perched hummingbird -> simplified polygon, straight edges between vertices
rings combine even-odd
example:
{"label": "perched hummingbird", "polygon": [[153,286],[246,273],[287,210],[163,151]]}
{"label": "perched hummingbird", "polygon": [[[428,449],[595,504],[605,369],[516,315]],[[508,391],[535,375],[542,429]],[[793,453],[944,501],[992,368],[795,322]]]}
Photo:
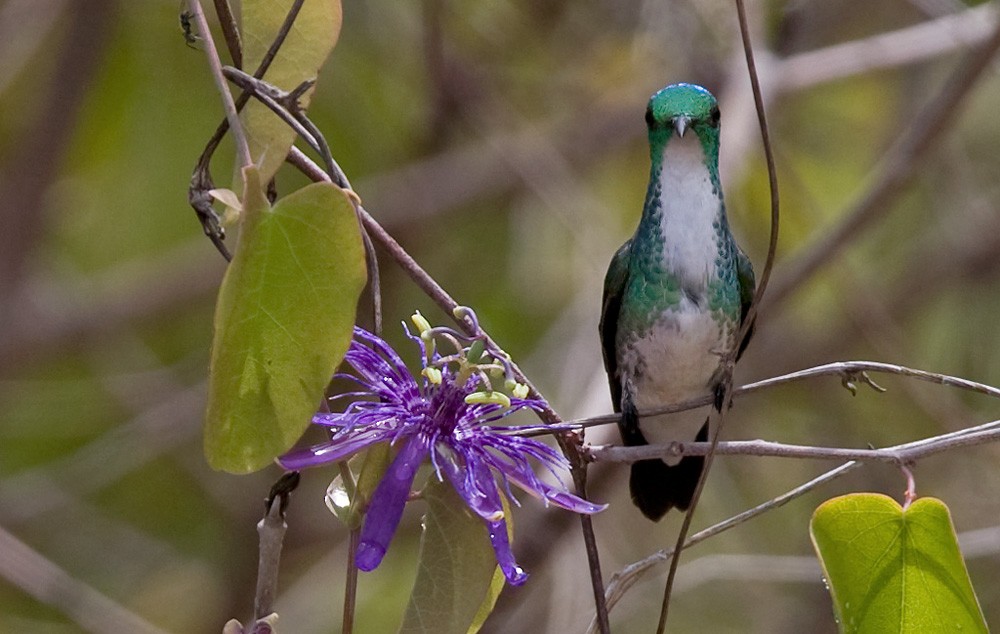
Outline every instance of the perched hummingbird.
{"label": "perched hummingbird", "polygon": [[[614,255],[605,278],[600,329],[605,364],[615,411],[622,413],[619,426],[624,445],[630,446],[708,439],[709,407],[677,413],[639,418],[638,413],[705,395],[716,394],[716,408],[721,407],[718,391],[723,378],[721,361],[737,344],[736,339],[756,289],[751,263],[736,243],[729,229],[718,171],[720,116],[717,101],[709,91],[697,85],[680,83],[667,86],[651,97],[646,112],[651,161],[650,178],[642,214],[635,234]],[[704,465],[704,457],[638,461],[631,466],[630,489],[633,502],[649,519],[658,520],[672,507],[687,510]]]}

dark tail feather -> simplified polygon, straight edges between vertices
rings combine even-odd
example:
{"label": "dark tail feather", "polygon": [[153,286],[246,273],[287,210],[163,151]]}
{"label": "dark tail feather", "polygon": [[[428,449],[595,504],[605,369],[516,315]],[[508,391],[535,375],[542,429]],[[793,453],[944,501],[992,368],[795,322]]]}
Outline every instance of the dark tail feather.
{"label": "dark tail feather", "polygon": [[[704,456],[687,456],[674,466],[669,466],[659,459],[636,462],[631,466],[630,489],[633,502],[647,518],[657,522],[671,508],[676,507],[680,510],[685,510],[689,507],[704,466]],[[697,436],[697,442],[707,441],[708,426],[707,421]]]}

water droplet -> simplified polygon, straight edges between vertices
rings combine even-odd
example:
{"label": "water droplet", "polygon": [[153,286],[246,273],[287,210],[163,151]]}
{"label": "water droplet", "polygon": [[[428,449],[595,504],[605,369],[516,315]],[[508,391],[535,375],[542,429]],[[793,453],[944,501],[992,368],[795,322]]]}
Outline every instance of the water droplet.
{"label": "water droplet", "polygon": [[350,497],[343,485],[339,475],[329,485],[326,492],[325,501],[330,511],[336,515],[340,516],[342,512],[349,508],[351,502]]}

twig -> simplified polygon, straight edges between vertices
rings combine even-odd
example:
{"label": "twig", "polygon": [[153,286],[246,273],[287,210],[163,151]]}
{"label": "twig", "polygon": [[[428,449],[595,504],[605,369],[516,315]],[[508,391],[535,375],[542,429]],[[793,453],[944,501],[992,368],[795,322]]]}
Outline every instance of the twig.
{"label": "twig", "polygon": [[[287,125],[321,157],[325,166],[325,180],[337,185],[359,200],[345,173],[333,157],[325,137],[301,109],[299,102],[301,95],[315,84],[313,80],[307,80],[291,91],[286,91],[232,67],[223,67],[225,76],[244,89],[244,94],[250,94],[267,107]],[[356,205],[355,209],[365,250],[368,285],[372,300],[373,331],[380,336],[382,328],[382,306],[380,272],[378,260],[373,244]],[[296,152],[290,151],[290,155],[301,156]]]}
{"label": "twig", "polygon": [[360,535],[360,526],[350,529],[348,551],[346,559],[345,592],[341,634],[352,634],[356,607],[356,596],[358,576],[358,570],[355,561]]}
{"label": "twig", "polygon": [[828,375],[837,375],[850,380],[864,380],[863,373],[874,372],[901,375],[936,384],[953,387],[994,397],[1000,399],[1000,388],[954,376],[931,372],[890,363],[867,361],[844,361],[825,364],[748,384],[736,391],[741,394],[749,393],[780,384],[802,379]]}
{"label": "twig", "polygon": [[[821,475],[775,498],[707,528],[692,535],[683,545],[685,549],[752,519],[766,512],[784,505],[794,499],[861,466],[859,462],[848,462]],[[660,550],[645,558],[627,566],[613,575],[606,592],[607,605],[609,612],[631,587],[650,569],[655,565],[666,562],[673,555],[673,550]],[[592,622],[589,632],[594,632],[594,626]]]}
{"label": "twig", "polygon": [[253,164],[246,137],[239,121],[239,115],[226,81],[223,76],[221,62],[213,39],[210,35],[210,30],[199,0],[188,0],[191,16],[197,25],[198,31],[204,34],[204,40],[206,55],[211,73],[221,96],[223,106],[229,126],[232,130],[237,150],[237,156],[242,167],[247,167]]}
{"label": "twig", "polygon": [[[824,448],[791,448],[788,454],[751,451],[744,451],[756,445],[770,444],[774,447],[783,447],[777,444],[758,441],[739,443],[721,443],[714,449],[717,454],[770,455],[789,457],[828,458],[841,458],[848,456],[856,459],[846,463],[784,494],[697,533],[683,544],[685,549],[768,511],[778,507],[824,483],[839,477],[861,466],[863,462],[874,460],[899,464],[907,464],[927,456],[959,447],[1000,440],[1000,419],[967,429],[877,450],[828,450]],[[613,576],[607,590],[608,610],[612,609],[628,589],[648,570],[655,565],[666,561],[674,553],[661,550],[624,568]],[[697,443],[702,451],[707,452],[710,448],[709,443]],[[912,487],[908,481],[907,493],[912,493]],[[800,449],[804,449],[801,455],[792,456]]]}
{"label": "twig", "polygon": [[[227,261],[233,259],[223,242],[225,233],[213,208],[213,200],[208,193],[214,186],[209,167],[213,155],[222,139],[231,126],[227,117],[219,124],[203,150],[193,171],[188,195],[189,203],[195,211],[203,227],[204,232]],[[254,72],[253,77],[262,78],[286,39],[305,0],[295,0],[271,44]],[[219,4],[226,5],[220,10],[228,13],[228,18],[221,12],[219,16],[235,67],[242,68],[242,52],[238,33],[226,0],[216,0],[217,11],[220,11]],[[244,91],[235,100],[235,108],[238,113],[249,100],[251,95],[248,91]],[[211,40],[210,34],[205,32],[207,39]],[[233,30],[236,35],[230,35],[229,30]]]}
{"label": "twig", "polygon": [[239,68],[243,68],[242,51],[242,45],[241,36],[235,18],[228,0],[214,0],[217,18],[218,18],[229,53],[235,67]]}
{"label": "twig", "polygon": [[[226,66],[222,68],[222,72],[225,77],[235,83],[245,92],[256,98],[275,114],[312,148],[318,153],[321,153],[320,146],[314,137],[290,111],[289,103],[294,103],[295,99],[290,99],[292,93],[284,91],[264,81],[233,67]],[[306,87],[310,87],[313,81],[303,83]]]}
{"label": "twig", "polygon": [[[764,268],[755,290],[753,298],[736,337],[733,349],[724,360],[724,379],[716,398],[716,405],[719,410],[711,444],[714,448],[718,443],[732,396],[732,372],[738,352],[752,331],[762,298],[767,288],[776,256],[779,228],[779,194],[776,169],[765,112],[765,107],[755,63],[743,0],[735,0],[739,21],[740,33],[748,70],[767,166],[770,197],[770,231],[768,251]],[[690,504],[679,531],[664,590],[656,634],[663,634],[668,616],[670,598],[683,546],[713,461],[714,453],[710,451],[705,457],[704,464]]]}
{"label": "twig", "polygon": [[[1000,398],[1000,388],[958,377],[888,363],[868,361],[843,361],[825,364],[762,380],[733,389],[732,396],[736,397],[799,380],[824,376],[840,376],[846,387],[854,381],[870,382],[864,375],[868,372],[893,374]],[[705,406],[711,404],[713,400],[711,394],[679,403],[640,412],[640,416],[652,416],[665,413],[674,413]],[[619,414],[606,414],[562,422],[561,428],[581,429],[618,422]],[[528,436],[552,433],[552,430],[541,429],[523,434]]]}
{"label": "twig", "polygon": [[859,235],[862,229],[892,209],[891,201],[911,178],[915,169],[947,127],[958,120],[958,109],[1000,46],[1000,20],[989,39],[983,46],[969,54],[954,72],[936,97],[909,126],[907,133],[886,153],[878,179],[858,202],[843,215],[843,220],[834,228],[822,231],[822,236],[814,244],[802,249],[803,254],[788,265],[786,274],[776,284],[770,300],[776,305],[786,300],[790,294]]}
{"label": "twig", "polygon": [[[863,462],[882,462],[904,466],[930,455],[961,447],[983,444],[1000,440],[1000,421],[994,421],[970,428],[882,449],[853,449],[796,445],[759,440],[719,442],[714,452],[719,455],[764,456],[801,459],[853,460]],[[590,446],[585,450],[589,459],[596,462],[629,463],[658,458],[674,458],[682,456],[704,456],[712,451],[712,442],[674,442],[666,445],[647,445],[639,447],[608,446]]]}
{"label": "twig", "polygon": [[258,621],[273,612],[273,600],[277,593],[278,572],[284,535],[286,531],[285,512],[292,492],[299,484],[299,472],[293,471],[284,474],[275,482],[265,502],[265,514],[257,526],[260,544],[259,551],[258,574],[254,607],[254,620]]}

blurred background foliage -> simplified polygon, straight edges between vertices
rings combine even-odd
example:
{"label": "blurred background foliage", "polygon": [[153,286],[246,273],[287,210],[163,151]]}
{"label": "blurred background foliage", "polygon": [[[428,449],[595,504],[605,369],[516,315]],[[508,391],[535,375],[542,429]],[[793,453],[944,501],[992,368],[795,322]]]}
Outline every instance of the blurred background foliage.
{"label": "blurred background foliage", "polygon": [[[202,458],[200,430],[214,297],[224,266],[185,203],[190,170],[222,113],[201,52],[184,45],[177,0],[6,0],[0,11],[0,632],[125,631],[219,632],[226,619],[250,614],[256,567],[256,523],[277,467],[243,478],[211,472]],[[649,171],[642,113],[649,94],[671,81],[700,82],[720,96],[723,114],[723,175],[732,225],[760,271],[767,243],[767,186],[732,3],[726,0],[631,1],[503,0],[346,1],[341,40],[323,74],[311,112],[368,208],[456,298],[476,309],[481,319],[567,419],[611,411],[596,331],[603,273],[613,251],[635,228]],[[813,275],[793,281],[790,265],[831,232],[879,176],[884,153],[942,88],[966,50],[984,41],[999,20],[995,2],[973,8],[955,0],[768,0],[749,6],[777,156],[783,203],[782,233],[772,295],[737,375],[741,383],[832,360],[875,358],[1000,385],[1000,116],[1000,60],[988,67],[904,189]],[[900,497],[905,483],[897,469],[874,464],[690,551],[682,564],[671,620],[677,631],[834,632],[833,613],[808,541],[807,520],[820,501],[843,492],[872,489]],[[791,385],[740,399],[728,420],[726,436],[834,446],[884,446],[996,419],[995,402],[922,383],[881,376],[887,395],[862,387],[855,398],[832,378]],[[579,632],[589,623],[593,608],[577,521],[531,502],[517,512],[516,553],[533,577],[525,587],[506,590],[485,632]],[[347,534],[321,503],[331,472],[307,472],[291,507],[278,608],[286,632],[338,632]],[[984,445],[926,459],[915,467],[919,494],[940,497],[951,507],[987,621],[1000,624],[1000,449]],[[732,457],[716,460],[695,530],[773,497],[832,466],[808,461]],[[628,502],[622,466],[593,466],[592,496],[613,506],[595,519],[605,576],[673,541],[680,516],[648,524]],[[388,632],[398,624],[414,573],[420,509],[411,508],[383,566],[361,577],[357,632]],[[383,264],[387,338],[406,348],[396,324],[418,308],[439,324],[446,319],[387,259]],[[649,630],[658,609],[664,569],[639,583],[611,615],[615,631]],[[878,47],[854,56],[840,46],[883,36]],[[278,191],[289,192],[305,181],[285,167]],[[617,442],[613,428],[589,432],[592,443]],[[228,147],[215,166],[218,181],[231,169]]]}

